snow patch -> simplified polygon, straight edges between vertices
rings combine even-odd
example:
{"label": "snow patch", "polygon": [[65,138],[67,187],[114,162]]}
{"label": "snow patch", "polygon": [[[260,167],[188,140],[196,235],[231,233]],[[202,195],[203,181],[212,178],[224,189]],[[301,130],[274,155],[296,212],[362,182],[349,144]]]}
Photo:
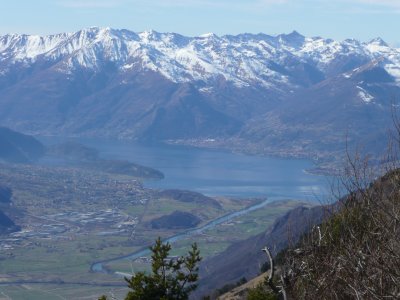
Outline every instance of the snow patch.
{"label": "snow patch", "polygon": [[374,97],[366,91],[366,90],[359,86],[356,87],[359,89],[358,95],[360,99],[366,103],[371,103],[374,99]]}
{"label": "snow patch", "polygon": [[392,76],[393,76],[398,83],[400,83],[400,62],[398,65],[394,64],[389,64],[385,66],[385,70]]}
{"label": "snow patch", "polygon": [[122,69],[127,70],[132,69],[133,68],[135,64],[131,63],[132,64],[127,64],[122,66]]}
{"label": "snow patch", "polygon": [[213,89],[212,87],[202,87],[204,88],[200,88],[199,91],[203,93],[210,93],[214,90]]}

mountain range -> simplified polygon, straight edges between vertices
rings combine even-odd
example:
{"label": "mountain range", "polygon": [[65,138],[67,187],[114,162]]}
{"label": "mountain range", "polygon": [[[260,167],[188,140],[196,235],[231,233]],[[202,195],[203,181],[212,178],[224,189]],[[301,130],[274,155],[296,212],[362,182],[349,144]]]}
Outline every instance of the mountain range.
{"label": "mountain range", "polygon": [[381,141],[392,124],[391,115],[400,91],[400,49],[388,45],[378,37],[366,43],[351,39],[340,41],[318,37],[306,37],[297,32],[272,36],[264,34],[245,34],[218,36],[212,33],[190,38],[179,34],[150,31],[138,33],[126,30],[92,27],[75,32],[44,36],[12,34],[0,36],[0,125],[32,134],[52,135],[112,137],[157,141],[166,141],[214,147],[226,147],[254,153],[270,153],[293,156],[328,156],[343,149],[345,141],[370,145],[378,151],[377,138]]}

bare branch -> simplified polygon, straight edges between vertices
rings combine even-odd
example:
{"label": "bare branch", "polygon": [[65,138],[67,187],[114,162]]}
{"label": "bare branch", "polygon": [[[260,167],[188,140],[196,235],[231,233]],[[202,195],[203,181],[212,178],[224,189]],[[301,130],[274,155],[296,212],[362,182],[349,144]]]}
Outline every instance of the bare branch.
{"label": "bare branch", "polygon": [[273,282],[274,273],[275,271],[274,266],[274,262],[269,248],[267,247],[266,247],[262,249],[263,253],[264,251],[268,257],[270,264],[270,271],[269,276],[267,280],[267,283],[273,291],[274,292],[278,294],[280,293],[280,291],[275,285]]}

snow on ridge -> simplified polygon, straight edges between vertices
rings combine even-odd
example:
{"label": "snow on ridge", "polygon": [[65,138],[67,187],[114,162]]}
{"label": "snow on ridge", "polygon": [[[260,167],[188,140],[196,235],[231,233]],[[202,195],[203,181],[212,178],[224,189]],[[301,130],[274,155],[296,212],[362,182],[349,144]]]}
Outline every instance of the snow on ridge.
{"label": "snow on ridge", "polygon": [[218,36],[212,33],[202,35],[195,37],[188,37],[174,33],[161,33],[153,30],[138,32],[108,28],[90,27],[76,32],[45,36],[13,35],[0,36],[0,61],[7,59],[14,62],[23,61],[33,62],[40,57],[49,60],[67,60],[60,66],[59,71],[68,72],[75,67],[98,68],[100,63],[105,60],[114,62],[122,71],[126,72],[140,65],[145,68],[158,72],[175,82],[198,80],[203,81],[213,80],[221,76],[239,86],[247,86],[255,83],[271,87],[273,83],[289,84],[289,77],[270,66],[279,63],[283,68],[288,67],[286,61],[296,60],[314,64],[319,69],[323,71],[338,57],[354,55],[371,60],[384,56],[386,60],[384,64],[387,71],[400,80],[400,50],[389,46],[379,38],[366,43],[351,39],[339,41],[317,37],[305,37],[296,32],[273,36],[262,34],[246,34]]}
{"label": "snow on ridge", "polygon": [[198,36],[198,37],[203,38],[208,38],[217,36],[213,33],[211,32],[209,33],[205,33]]}
{"label": "snow on ridge", "polygon": [[13,53],[15,60],[32,59],[55,48],[60,45],[63,41],[70,36],[67,34],[62,34],[50,36],[26,35],[20,35],[14,34],[12,35],[6,35],[0,37],[0,52],[9,52]]}

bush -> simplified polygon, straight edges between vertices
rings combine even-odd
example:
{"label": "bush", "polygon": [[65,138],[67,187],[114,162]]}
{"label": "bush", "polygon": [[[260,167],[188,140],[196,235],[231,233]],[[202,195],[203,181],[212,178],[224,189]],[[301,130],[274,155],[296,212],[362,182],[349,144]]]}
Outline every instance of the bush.
{"label": "bush", "polygon": [[262,284],[260,284],[256,287],[248,290],[247,300],[277,300],[278,298],[279,297],[275,294],[271,292],[266,289],[266,285]]}
{"label": "bush", "polygon": [[400,171],[396,167],[389,169],[387,174],[377,179],[369,181],[371,172],[367,169],[367,165],[356,160],[350,162],[350,167],[342,180],[344,187],[349,194],[332,207],[333,215],[322,224],[309,233],[298,246],[296,250],[288,251],[285,269],[287,276],[287,290],[298,299],[397,299],[400,295]]}

